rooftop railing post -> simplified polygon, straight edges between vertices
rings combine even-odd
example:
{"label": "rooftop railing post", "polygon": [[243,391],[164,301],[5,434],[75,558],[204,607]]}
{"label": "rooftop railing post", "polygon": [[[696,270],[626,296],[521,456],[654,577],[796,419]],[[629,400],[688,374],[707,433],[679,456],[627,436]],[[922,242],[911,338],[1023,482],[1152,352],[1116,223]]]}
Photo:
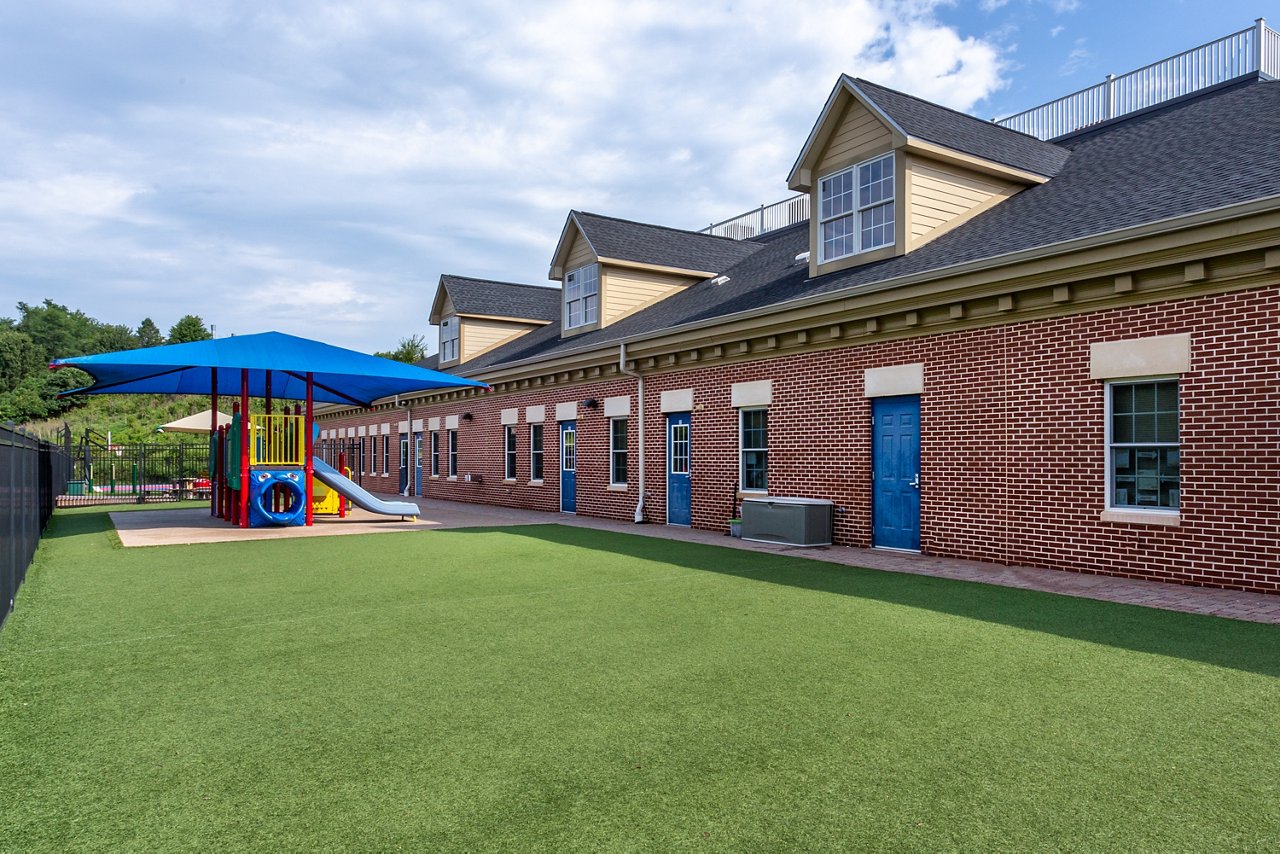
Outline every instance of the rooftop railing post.
{"label": "rooftop railing post", "polygon": [[1255,20],[1254,45],[1254,69],[1261,74],[1265,68],[1264,60],[1266,59],[1265,53],[1266,29],[1265,18],[1260,17]]}
{"label": "rooftop railing post", "polygon": [[1105,81],[1106,85],[1105,90],[1105,103],[1104,118],[1110,119],[1115,117],[1115,100],[1114,96],[1115,78],[1115,74],[1108,74]]}

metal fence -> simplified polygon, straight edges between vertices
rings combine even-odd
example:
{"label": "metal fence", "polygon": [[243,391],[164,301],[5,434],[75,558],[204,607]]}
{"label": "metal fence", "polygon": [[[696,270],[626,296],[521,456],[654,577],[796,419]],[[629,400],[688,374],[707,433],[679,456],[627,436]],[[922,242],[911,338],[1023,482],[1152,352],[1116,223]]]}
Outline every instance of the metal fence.
{"label": "metal fence", "polygon": [[1280,36],[1260,19],[1253,26],[1119,76],[1109,75],[1103,82],[1023,112],[995,121],[999,125],[1044,139],[1050,139],[1255,73],[1268,77],[1280,76]]}
{"label": "metal fence", "polygon": [[70,468],[68,459],[62,448],[20,430],[10,424],[0,426],[0,626],[12,610],[18,589],[25,579],[27,569],[34,555],[41,536],[68,479]]}
{"label": "metal fence", "polygon": [[810,197],[806,194],[800,194],[769,205],[763,205],[756,209],[701,229],[700,233],[731,238],[737,240],[745,240],[801,222],[808,221],[810,214]]}
{"label": "metal fence", "polygon": [[72,465],[65,492],[56,500],[59,507],[119,504],[164,503],[194,499],[208,499],[210,495],[209,468],[209,444],[207,439],[178,443],[110,444],[96,441],[88,431],[78,443],[63,439]]}

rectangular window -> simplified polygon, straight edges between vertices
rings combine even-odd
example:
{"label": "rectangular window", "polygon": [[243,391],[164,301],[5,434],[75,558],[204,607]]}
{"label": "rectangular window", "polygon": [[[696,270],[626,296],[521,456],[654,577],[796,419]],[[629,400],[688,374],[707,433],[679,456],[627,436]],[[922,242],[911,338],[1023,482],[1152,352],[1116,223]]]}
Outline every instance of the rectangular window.
{"label": "rectangular window", "polygon": [[1180,504],[1179,402],[1178,382],[1175,378],[1136,382],[1111,382],[1107,386],[1109,408],[1107,430],[1109,465],[1109,506],[1118,508],[1167,509],[1176,510]]}
{"label": "rectangular window", "polygon": [[382,434],[382,474],[385,476],[389,474],[390,434]]}
{"label": "rectangular window", "polygon": [[530,479],[534,481],[541,481],[543,477],[543,442],[544,424],[530,424]]}
{"label": "rectangular window", "polygon": [[894,155],[890,153],[824,178],[820,182],[819,198],[820,209],[819,228],[820,260],[826,262],[893,244],[895,239],[895,170]]}
{"label": "rectangular window", "polygon": [[610,432],[610,459],[611,483],[615,485],[625,485],[627,481],[627,436],[628,419],[621,417],[611,419]]}
{"label": "rectangular window", "polygon": [[597,264],[590,264],[570,272],[566,275],[564,288],[565,310],[565,329],[596,323],[598,319],[599,307],[599,270]]}
{"label": "rectangular window", "polygon": [[439,362],[444,363],[458,359],[460,335],[460,322],[456,316],[442,318],[440,326],[440,343]]}
{"label": "rectangular window", "polygon": [[378,448],[376,437],[371,436],[369,439],[369,457],[370,461],[369,474],[376,474],[378,467],[378,458],[377,454]]}
{"label": "rectangular window", "polygon": [[441,471],[440,460],[440,449],[439,434],[437,430],[430,433],[430,473],[432,477],[438,477]]}
{"label": "rectangular window", "polygon": [[517,438],[516,427],[508,424],[505,428],[505,479],[515,479],[517,475]]}
{"label": "rectangular window", "polygon": [[448,473],[449,477],[457,477],[458,473],[458,430],[448,430]]}
{"label": "rectangular window", "polygon": [[741,463],[740,482],[742,491],[767,491],[768,442],[767,431],[767,421],[768,409],[742,409],[740,413],[740,447]]}

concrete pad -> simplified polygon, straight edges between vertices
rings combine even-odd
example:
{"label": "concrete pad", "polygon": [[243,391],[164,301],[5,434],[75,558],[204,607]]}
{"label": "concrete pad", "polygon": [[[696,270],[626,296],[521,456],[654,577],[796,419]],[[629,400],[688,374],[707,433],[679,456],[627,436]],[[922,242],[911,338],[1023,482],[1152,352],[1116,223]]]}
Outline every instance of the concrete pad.
{"label": "concrete pad", "polygon": [[123,546],[129,547],[290,539],[302,537],[332,536],[428,530],[440,524],[420,517],[416,522],[393,517],[382,516],[355,509],[344,519],[318,515],[313,526],[256,528],[242,529],[210,516],[207,508],[191,509],[118,512],[109,513]]}

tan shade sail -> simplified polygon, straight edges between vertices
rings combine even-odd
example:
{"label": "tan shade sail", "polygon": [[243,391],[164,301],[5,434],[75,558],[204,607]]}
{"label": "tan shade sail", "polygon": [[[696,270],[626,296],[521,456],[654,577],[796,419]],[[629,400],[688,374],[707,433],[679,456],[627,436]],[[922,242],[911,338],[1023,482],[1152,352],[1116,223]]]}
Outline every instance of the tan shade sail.
{"label": "tan shade sail", "polygon": [[[211,425],[211,416],[212,410],[205,410],[199,413],[179,419],[163,425],[159,429],[164,432],[209,433]],[[231,416],[218,411],[217,417],[219,426],[225,426],[231,423]]]}

